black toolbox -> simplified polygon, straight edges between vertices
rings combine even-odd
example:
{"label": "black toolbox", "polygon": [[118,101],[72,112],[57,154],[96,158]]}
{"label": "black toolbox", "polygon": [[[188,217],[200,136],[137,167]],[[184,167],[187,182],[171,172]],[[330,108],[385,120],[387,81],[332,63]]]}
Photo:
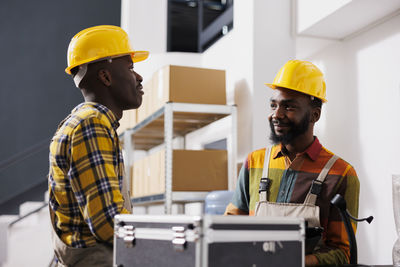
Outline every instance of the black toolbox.
{"label": "black toolbox", "polygon": [[116,215],[115,220],[114,249],[114,266],[123,267],[133,266],[194,267],[241,267],[278,266],[299,267],[304,266],[304,243],[305,233],[304,220],[295,218],[268,218],[249,216],[222,216],[214,215],[198,216],[176,215]]}

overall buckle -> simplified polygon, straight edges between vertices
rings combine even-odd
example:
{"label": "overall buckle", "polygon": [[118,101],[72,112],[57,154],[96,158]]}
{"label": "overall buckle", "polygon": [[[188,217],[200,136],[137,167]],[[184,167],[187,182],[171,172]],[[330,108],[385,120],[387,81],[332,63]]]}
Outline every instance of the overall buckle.
{"label": "overall buckle", "polygon": [[267,178],[261,178],[259,188],[259,193],[263,192],[268,191],[271,183],[271,179]]}
{"label": "overall buckle", "polygon": [[322,188],[322,184],[323,184],[322,182],[317,180],[313,180],[312,183],[311,187],[311,191],[310,191],[311,193],[316,195],[319,196],[320,192],[321,194]]}

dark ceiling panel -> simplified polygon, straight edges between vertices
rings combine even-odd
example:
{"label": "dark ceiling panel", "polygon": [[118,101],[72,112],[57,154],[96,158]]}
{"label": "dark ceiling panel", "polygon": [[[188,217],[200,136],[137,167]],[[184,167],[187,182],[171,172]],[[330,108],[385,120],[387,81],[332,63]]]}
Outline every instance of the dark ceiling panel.
{"label": "dark ceiling panel", "polygon": [[[202,52],[223,36],[222,29],[220,26],[210,38],[206,40],[200,40],[201,36],[201,31],[213,26],[213,23],[231,7],[233,6],[233,0],[223,1],[219,0],[168,0],[168,27],[167,50],[170,52]],[[233,9],[231,8],[229,13],[231,18],[227,18],[225,25],[228,32],[233,26]],[[201,19],[199,19],[199,4],[203,6],[202,11]],[[202,23],[202,27],[199,27],[199,23]],[[205,44],[200,44],[200,41]]]}

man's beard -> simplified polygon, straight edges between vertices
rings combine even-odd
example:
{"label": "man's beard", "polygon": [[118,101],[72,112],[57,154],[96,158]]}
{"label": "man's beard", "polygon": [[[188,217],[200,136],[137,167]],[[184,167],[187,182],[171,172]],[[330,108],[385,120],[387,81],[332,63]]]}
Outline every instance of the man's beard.
{"label": "man's beard", "polygon": [[[274,126],[271,119],[270,122],[269,120],[271,131],[270,135],[270,139],[274,144],[278,144],[281,143],[285,145],[289,144],[295,139],[299,136],[303,134],[308,130],[310,119],[310,114],[311,113],[307,112],[300,122],[296,124],[290,121],[286,123],[285,124],[289,126],[289,130],[286,134],[278,136],[275,131]],[[275,120],[273,121],[278,121],[279,123],[279,120]]]}

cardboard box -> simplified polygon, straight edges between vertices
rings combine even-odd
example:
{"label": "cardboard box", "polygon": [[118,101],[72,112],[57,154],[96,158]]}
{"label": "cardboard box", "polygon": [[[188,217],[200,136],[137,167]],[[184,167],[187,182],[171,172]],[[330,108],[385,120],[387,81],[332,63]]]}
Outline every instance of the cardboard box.
{"label": "cardboard box", "polygon": [[227,150],[173,150],[173,168],[172,191],[201,191],[224,190],[228,189],[227,160]]}
{"label": "cardboard box", "polygon": [[149,156],[150,162],[149,161],[151,172],[151,176],[149,180],[149,193],[152,194],[161,194],[165,192],[165,182],[164,175],[165,167],[164,169],[165,164],[164,159],[165,151],[161,150]]}
{"label": "cardboard box", "polygon": [[158,153],[158,158],[160,169],[159,167],[158,178],[158,182],[159,184],[157,193],[160,194],[165,192],[165,151],[163,150],[159,152]]}
{"label": "cardboard box", "polygon": [[134,163],[132,167],[133,169],[133,174],[131,180],[131,191],[132,197],[141,197],[145,195],[145,184],[146,176],[147,158],[142,158],[144,159],[139,160]]}
{"label": "cardboard box", "polygon": [[120,125],[117,130],[117,134],[119,135],[121,134],[127,129],[131,128],[135,126],[137,122],[137,110],[135,109],[130,109],[132,110],[127,110],[123,111],[123,115],[121,119],[119,121]]}
{"label": "cardboard box", "polygon": [[[224,150],[173,150],[172,179],[172,191],[202,191],[225,190],[228,188],[227,168],[227,152]],[[140,197],[150,195],[161,194],[165,192],[165,151],[162,150],[134,163],[133,168],[132,186],[131,191],[134,197]]]}
{"label": "cardboard box", "polygon": [[137,193],[138,187],[137,181],[139,176],[138,173],[138,167],[139,161],[136,161],[131,167],[130,187],[131,197],[137,197],[138,195],[138,191]]}
{"label": "cardboard box", "polygon": [[153,84],[153,80],[151,79],[147,81],[147,82],[143,84],[143,88],[144,94],[142,97],[142,102],[141,106],[137,109],[137,122],[141,122],[142,121],[150,115],[153,111],[153,104],[154,100],[152,100]]}
{"label": "cardboard box", "polygon": [[189,67],[171,65],[167,65],[156,72],[153,75],[144,85],[144,92],[142,105],[138,110],[138,116],[137,121],[139,122],[143,120],[168,102],[188,103],[209,104],[215,104],[226,105],[225,71],[212,69]]}
{"label": "cardboard box", "polygon": [[153,90],[156,90],[159,101],[161,100],[161,105],[167,102],[193,103],[210,104],[215,104],[226,105],[225,71],[212,69],[190,67],[169,65],[161,69],[153,75]]}

